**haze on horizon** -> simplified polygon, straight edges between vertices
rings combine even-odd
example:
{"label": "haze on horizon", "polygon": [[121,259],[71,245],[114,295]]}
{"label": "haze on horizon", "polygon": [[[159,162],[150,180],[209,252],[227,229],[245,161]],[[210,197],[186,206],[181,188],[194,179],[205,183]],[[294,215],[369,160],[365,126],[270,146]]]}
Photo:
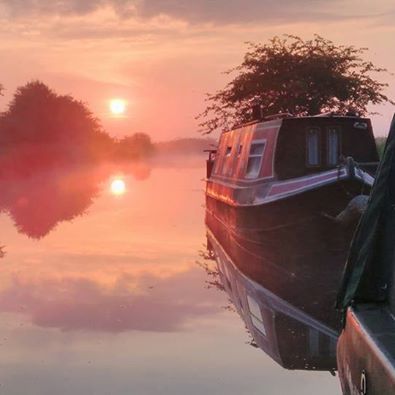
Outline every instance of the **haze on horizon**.
{"label": "haze on horizon", "polygon": [[[161,141],[178,137],[197,137],[197,124],[195,117],[204,107],[204,94],[222,87],[229,78],[222,72],[240,64],[246,48],[245,41],[262,42],[273,36],[285,33],[310,38],[316,33],[339,44],[368,47],[367,59],[395,73],[395,44],[391,37],[394,29],[395,4],[389,0],[368,1],[346,0],[322,1],[302,0],[273,3],[267,0],[204,0],[197,2],[182,0],[167,1],[163,0],[61,0],[54,2],[46,0],[3,0],[0,4],[0,23],[1,46],[0,81],[5,87],[4,97],[0,97],[0,110],[4,110],[16,87],[34,79],[41,80],[60,93],[69,93],[87,103],[109,133],[116,136],[140,132],[149,134],[153,140]],[[382,114],[372,116],[376,135],[386,135],[394,109],[390,104],[371,109]],[[115,117],[110,111],[109,103],[114,97],[127,101],[127,110],[123,117]],[[381,75],[381,79],[390,84],[386,94],[395,99],[395,76]]]}

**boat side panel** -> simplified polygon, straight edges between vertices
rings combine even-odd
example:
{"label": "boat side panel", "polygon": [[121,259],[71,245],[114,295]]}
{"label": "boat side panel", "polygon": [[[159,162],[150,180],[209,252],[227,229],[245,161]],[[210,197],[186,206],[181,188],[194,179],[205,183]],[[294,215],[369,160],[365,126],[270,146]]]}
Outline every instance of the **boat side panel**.
{"label": "boat side panel", "polygon": [[[221,135],[212,175],[212,180],[222,180],[236,182],[241,180],[247,183],[253,183],[260,180],[274,177],[274,156],[278,133],[281,125],[281,120],[274,122],[267,122],[249,125],[241,128],[226,132]],[[265,142],[265,148],[262,160],[259,174],[254,178],[248,178],[246,174],[251,145],[253,141],[258,142]]]}
{"label": "boat side panel", "polygon": [[342,274],[355,224],[343,226],[331,219],[346,207],[351,196],[358,194],[358,186],[346,183],[332,185],[288,199],[259,206],[241,207],[234,207],[213,198],[207,197],[206,223],[215,236],[229,253],[233,261],[241,265],[240,270],[273,292],[281,296],[284,300],[299,301],[302,309],[307,308],[302,300],[306,287],[310,289],[312,297],[323,298],[326,309],[321,308],[316,311],[311,311],[311,315],[323,321],[331,317],[331,324],[338,322],[333,306],[336,299],[337,288]]}
{"label": "boat side panel", "polygon": [[229,179],[236,181],[240,179],[244,179],[244,177],[248,160],[249,148],[257,127],[257,124],[252,127],[250,126],[246,128],[239,129],[237,132],[237,136],[234,137],[238,139],[238,142],[235,141],[237,148],[242,147],[240,154],[239,154],[238,150],[235,154],[236,158],[235,169],[234,173]]}
{"label": "boat side panel", "polygon": [[[350,395],[364,393],[370,395],[389,395],[395,393],[395,363],[394,359],[395,355],[395,326],[393,318],[385,308],[378,306],[370,306],[367,305],[348,309],[346,321],[346,326],[339,339],[337,350],[337,355],[339,374],[344,395]],[[365,378],[366,388],[365,392],[361,391],[361,380],[363,375]]]}
{"label": "boat side panel", "polygon": [[[366,119],[349,117],[304,117],[285,119],[281,128],[278,139],[275,162],[275,171],[280,180],[299,177],[309,174],[320,172],[335,168],[337,164],[332,164],[328,163],[328,134],[331,129],[337,130],[339,134],[339,157],[351,157],[357,162],[363,163],[378,162],[379,159],[370,120]],[[319,164],[316,166],[309,166],[307,162],[307,132],[312,129],[318,130],[319,136]],[[363,130],[357,125],[364,125]]]}

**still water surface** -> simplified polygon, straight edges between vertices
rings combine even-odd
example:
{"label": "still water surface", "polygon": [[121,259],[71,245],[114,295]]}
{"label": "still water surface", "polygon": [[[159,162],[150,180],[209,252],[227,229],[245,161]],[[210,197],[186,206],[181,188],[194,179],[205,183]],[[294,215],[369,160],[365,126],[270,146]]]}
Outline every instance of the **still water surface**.
{"label": "still water surface", "polygon": [[[191,394],[340,394],[338,380],[326,372],[288,371],[280,367],[262,351],[248,344],[250,340],[242,321],[235,311],[226,308],[229,304],[227,294],[214,288],[207,289],[207,274],[199,265],[206,248],[206,231],[204,223],[204,168],[200,164],[195,166],[156,166],[151,169],[115,169],[110,166],[58,170],[2,181],[1,216],[1,242],[6,255],[0,261],[0,365],[0,394],[58,395]],[[113,181],[124,180],[124,191],[114,194]]]}

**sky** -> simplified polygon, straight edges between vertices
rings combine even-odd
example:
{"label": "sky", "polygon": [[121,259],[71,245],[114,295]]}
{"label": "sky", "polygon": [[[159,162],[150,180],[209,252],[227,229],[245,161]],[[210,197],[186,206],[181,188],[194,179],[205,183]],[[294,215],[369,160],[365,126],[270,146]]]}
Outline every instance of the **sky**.
{"label": "sky", "polygon": [[[0,0],[0,82],[5,88],[4,96],[0,98],[0,111],[5,109],[16,88],[31,80],[42,80],[59,93],[70,94],[88,104],[110,134],[117,136],[139,132],[147,133],[156,141],[185,137],[198,137],[196,115],[204,109],[205,94],[222,88],[229,79],[223,72],[241,63],[247,42],[264,42],[275,35],[294,34],[306,39],[311,38],[316,33],[339,44],[370,48],[365,57],[395,73],[395,56],[394,25],[395,5],[392,0],[303,0],[294,1],[286,0],[274,2],[270,0],[146,0]],[[393,106],[385,105],[370,109],[381,114],[372,116],[375,135],[386,135],[394,110]],[[114,117],[109,110],[109,101],[114,98],[125,99],[129,105],[123,117]],[[395,76],[383,75],[381,79],[390,84],[386,94],[395,99]]]}

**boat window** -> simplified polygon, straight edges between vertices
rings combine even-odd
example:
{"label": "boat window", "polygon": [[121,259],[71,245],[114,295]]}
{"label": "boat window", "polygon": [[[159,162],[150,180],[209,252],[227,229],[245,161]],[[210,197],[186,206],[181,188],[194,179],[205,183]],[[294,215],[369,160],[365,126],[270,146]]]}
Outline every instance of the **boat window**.
{"label": "boat window", "polygon": [[319,150],[320,146],[320,137],[319,139],[320,130],[317,128],[313,128],[308,130],[307,137],[307,165],[310,166],[316,166],[320,165],[320,154]]}
{"label": "boat window", "polygon": [[243,146],[241,143],[238,148],[238,152],[237,156],[240,157],[242,152]]}
{"label": "boat window", "polygon": [[339,155],[340,138],[338,128],[330,128],[329,127],[327,136],[328,138],[328,165],[338,165]]}
{"label": "boat window", "polygon": [[265,148],[265,142],[253,142],[251,145],[250,152],[247,165],[246,176],[248,178],[254,178],[258,176],[260,172],[262,160]]}
{"label": "boat window", "polygon": [[231,145],[229,145],[226,147],[225,158],[224,163],[222,171],[222,174],[227,176],[231,176],[233,171],[233,167],[234,155],[232,155],[233,150]]}
{"label": "boat window", "polygon": [[257,302],[249,295],[247,295],[247,297],[248,307],[250,312],[251,320],[255,328],[259,330],[265,337],[266,335],[266,330],[263,321],[261,310]]}
{"label": "boat window", "polygon": [[264,151],[265,145],[265,143],[252,143],[250,151],[250,156],[253,155],[262,155]]}

